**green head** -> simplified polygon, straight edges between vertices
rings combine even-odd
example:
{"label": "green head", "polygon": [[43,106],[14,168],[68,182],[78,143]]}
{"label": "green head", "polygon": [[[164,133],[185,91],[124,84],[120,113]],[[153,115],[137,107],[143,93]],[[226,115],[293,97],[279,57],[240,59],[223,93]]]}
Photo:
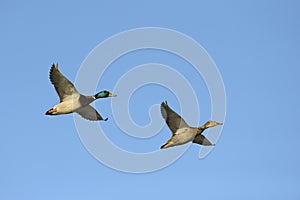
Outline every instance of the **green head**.
{"label": "green head", "polygon": [[102,91],[94,95],[94,96],[96,99],[100,98],[113,97],[117,95],[115,94],[113,94],[108,91],[104,90],[105,91]]}

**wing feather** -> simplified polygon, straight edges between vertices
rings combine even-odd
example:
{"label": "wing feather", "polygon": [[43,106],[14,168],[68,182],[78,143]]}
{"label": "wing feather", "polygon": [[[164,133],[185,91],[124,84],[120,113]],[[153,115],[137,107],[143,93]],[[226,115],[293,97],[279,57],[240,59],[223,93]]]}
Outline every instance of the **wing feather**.
{"label": "wing feather", "polygon": [[109,118],[103,119],[102,117],[92,106],[88,105],[86,106],[85,106],[81,108],[76,110],[75,112],[79,114],[82,117],[88,120],[94,121],[103,120],[105,121]]}
{"label": "wing feather", "polygon": [[214,146],[214,144],[213,144],[203,135],[200,134],[198,135],[194,138],[193,143],[202,144],[200,145],[209,146]]}
{"label": "wing feather", "polygon": [[162,102],[161,105],[161,113],[167,124],[173,135],[175,134],[178,129],[189,127],[187,123],[186,123],[182,117],[175,112],[168,106],[167,102]]}
{"label": "wing feather", "polygon": [[53,64],[51,68],[49,77],[51,82],[54,86],[57,93],[60,99],[60,102],[64,101],[66,99],[74,94],[78,94],[77,90],[76,89],[72,83],[60,72],[58,68],[58,64]]}

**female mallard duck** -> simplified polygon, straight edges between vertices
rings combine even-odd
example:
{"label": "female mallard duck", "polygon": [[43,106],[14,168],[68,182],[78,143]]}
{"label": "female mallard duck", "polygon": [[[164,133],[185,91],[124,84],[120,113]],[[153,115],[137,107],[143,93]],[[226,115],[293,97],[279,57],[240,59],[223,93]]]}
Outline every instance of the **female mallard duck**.
{"label": "female mallard duck", "polygon": [[116,95],[104,90],[92,96],[85,96],[79,93],[71,82],[60,72],[58,68],[58,64],[55,65],[53,64],[50,71],[50,81],[54,86],[57,93],[60,99],[60,103],[56,105],[45,113],[47,115],[54,115],[67,114],[75,112],[82,116],[85,119],[94,121],[101,120],[106,120],[109,118],[103,119],[99,113],[91,106],[89,104],[99,98],[103,98],[116,96]]}
{"label": "female mallard duck", "polygon": [[172,137],[163,145],[162,144],[161,149],[179,145],[184,144],[191,141],[194,143],[197,143],[206,146],[214,146],[202,133],[205,129],[219,125],[220,125],[224,124],[214,121],[209,121],[204,124],[204,125],[197,128],[191,127],[184,121],[184,119],[175,112],[168,106],[167,102],[163,102],[161,105],[161,113],[167,124],[172,133]]}

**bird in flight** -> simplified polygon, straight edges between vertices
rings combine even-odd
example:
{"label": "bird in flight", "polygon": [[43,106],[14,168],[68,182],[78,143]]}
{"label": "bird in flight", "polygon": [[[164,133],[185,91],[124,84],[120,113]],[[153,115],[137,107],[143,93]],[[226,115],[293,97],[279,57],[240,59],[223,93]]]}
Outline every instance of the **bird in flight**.
{"label": "bird in flight", "polygon": [[213,144],[203,135],[202,134],[205,129],[224,124],[214,121],[208,121],[203,125],[199,127],[190,127],[185,121],[182,117],[175,112],[168,106],[167,101],[161,103],[161,113],[165,121],[172,133],[172,137],[163,145],[162,144],[161,149],[163,149],[175,146],[181,145],[187,143],[191,141],[194,143],[197,143],[206,146],[213,146],[216,144]]}
{"label": "bird in flight", "polygon": [[73,113],[73,112],[77,113],[82,117],[88,120],[94,121],[103,120],[105,121],[109,118],[103,119],[102,116],[89,104],[97,99],[101,98],[112,97],[117,96],[105,90],[104,90],[94,95],[90,96],[85,96],[79,93],[76,89],[72,82],[71,82],[60,72],[58,68],[58,64],[53,64],[51,68],[49,77],[52,84],[53,84],[56,91],[60,99],[60,103],[59,103],[45,113],[47,115],[57,115]]}

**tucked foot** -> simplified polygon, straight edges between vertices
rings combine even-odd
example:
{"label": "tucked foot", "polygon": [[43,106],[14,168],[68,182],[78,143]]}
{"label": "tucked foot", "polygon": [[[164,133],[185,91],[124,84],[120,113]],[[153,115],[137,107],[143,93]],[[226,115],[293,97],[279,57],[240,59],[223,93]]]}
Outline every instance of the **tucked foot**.
{"label": "tucked foot", "polygon": [[55,115],[57,111],[58,110],[51,108],[53,109],[49,109],[45,114],[46,115]]}

